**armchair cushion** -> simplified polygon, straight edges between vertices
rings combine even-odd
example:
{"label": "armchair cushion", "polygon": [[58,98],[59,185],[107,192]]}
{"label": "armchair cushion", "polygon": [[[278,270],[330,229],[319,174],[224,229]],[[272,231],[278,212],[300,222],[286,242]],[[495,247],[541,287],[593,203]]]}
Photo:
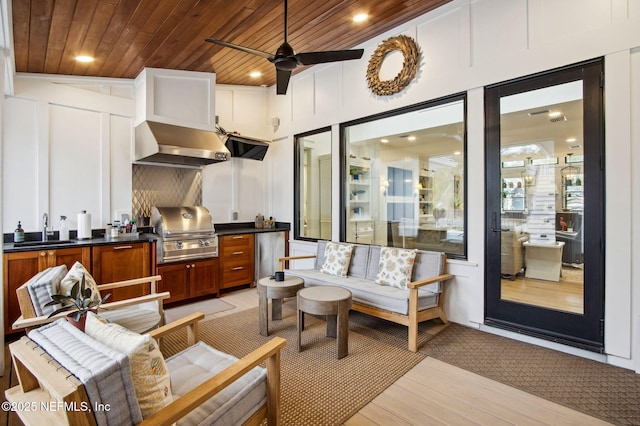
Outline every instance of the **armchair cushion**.
{"label": "armchair cushion", "polygon": [[72,288],[75,283],[81,281],[83,274],[85,277],[86,286],[92,290],[92,299],[96,300],[100,300],[100,293],[95,280],[92,276],[81,263],[76,261],[65,277],[61,280],[59,292],[66,295],[70,294]]}
{"label": "armchair cushion", "polygon": [[89,336],[113,349],[123,353],[129,357],[135,394],[144,419],[148,417],[168,404],[172,402],[170,378],[164,359],[155,340],[148,335],[142,335],[131,331],[115,323],[105,323],[95,314],[89,312],[86,319],[85,332]]}
{"label": "armchair cushion", "polygon": [[109,404],[110,410],[93,410],[97,425],[119,425],[136,424],[142,421],[140,409],[136,400],[133,383],[131,379],[131,369],[129,360],[126,355],[96,341],[81,331],[64,319],[60,319],[29,332],[28,336],[61,365],[83,383],[90,401],[93,406],[97,404]]}
{"label": "armchair cushion", "polygon": [[[264,368],[255,367],[233,383],[211,398],[176,423],[180,425],[188,425],[211,424],[229,425],[242,424],[262,405],[266,402],[266,372]],[[167,365],[171,375],[172,390],[174,397],[178,397],[186,393],[236,362],[237,358],[212,348],[204,343],[198,343],[167,359]]]}
{"label": "armchair cushion", "polygon": [[67,274],[67,269],[66,265],[59,265],[61,266],[51,267],[41,272],[33,277],[25,284],[36,316],[47,316],[53,312],[59,307],[58,305],[44,306],[52,300],[51,296],[58,293],[60,284],[62,280]]}

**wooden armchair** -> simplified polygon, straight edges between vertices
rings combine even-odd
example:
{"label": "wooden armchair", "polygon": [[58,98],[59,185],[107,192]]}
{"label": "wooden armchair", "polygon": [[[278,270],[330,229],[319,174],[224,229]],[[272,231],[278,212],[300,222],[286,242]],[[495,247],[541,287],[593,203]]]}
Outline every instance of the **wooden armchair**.
{"label": "wooden armchair", "polygon": [[[102,294],[107,294],[108,290],[136,286],[149,286],[149,294],[119,301],[105,303],[99,307],[99,315],[108,320],[138,333],[146,332],[164,324],[163,300],[171,297],[169,292],[156,293],[156,283],[162,279],[160,275],[153,276],[99,285],[97,286]],[[50,318],[46,315],[38,316],[34,304],[43,304],[45,300],[34,300],[28,289],[30,282],[26,282],[16,290],[21,313],[20,317],[13,323],[13,330],[30,329],[53,321],[68,314],[70,311],[60,313]]]}
{"label": "wooden armchair", "polygon": [[[75,376],[62,366],[31,339],[26,336],[9,346],[19,384],[5,392],[7,400],[15,406],[26,408],[16,413],[26,425],[54,424],[63,425],[96,424],[96,420],[90,411],[82,410],[64,409],[64,407],[94,407],[95,403],[89,400],[85,387]],[[286,344],[286,339],[275,337],[268,342],[180,396],[164,407],[142,421],[140,425],[170,425],[183,418],[196,408],[207,407],[206,402],[240,379],[246,374],[266,361],[266,403],[245,414],[244,425],[258,425],[266,418],[269,425],[279,425],[281,416],[280,401],[280,351]],[[149,333],[152,337],[159,339],[180,328],[187,327],[187,337],[190,347],[168,359],[167,363],[170,373],[172,360],[180,361],[180,355],[190,349],[198,339],[198,321],[204,318],[203,313],[196,313],[156,329]],[[211,406],[219,406],[221,402],[214,402]],[[171,381],[174,388],[174,376]],[[47,410],[49,406],[56,409]]]}

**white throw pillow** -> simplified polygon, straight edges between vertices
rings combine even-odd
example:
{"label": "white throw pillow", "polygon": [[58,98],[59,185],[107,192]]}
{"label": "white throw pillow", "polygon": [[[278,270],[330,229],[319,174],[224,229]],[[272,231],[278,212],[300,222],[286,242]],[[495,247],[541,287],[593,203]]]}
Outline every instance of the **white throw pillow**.
{"label": "white throw pillow", "polygon": [[170,382],[170,375],[156,341],[149,334],[142,335],[131,331],[115,323],[104,323],[95,313],[89,312],[86,320],[85,333],[96,340],[114,349],[127,355],[130,361],[132,377],[136,396],[143,418],[147,418],[173,401]]}
{"label": "white throw pillow", "polygon": [[97,301],[101,299],[97,284],[95,280],[82,264],[79,262],[75,262],[74,264],[60,283],[59,288],[60,294],[69,295],[73,286],[76,282],[80,283],[84,274],[85,277],[85,285],[92,290],[92,300]]}
{"label": "white throw pillow", "polygon": [[386,247],[382,247],[379,260],[378,273],[375,282],[381,285],[386,285],[395,287],[405,289],[410,281],[417,251],[415,250]]}
{"label": "white throw pillow", "polygon": [[324,261],[321,270],[322,273],[338,276],[347,276],[349,266],[353,249],[353,245],[343,244],[339,244],[332,242],[328,242],[324,254]]}

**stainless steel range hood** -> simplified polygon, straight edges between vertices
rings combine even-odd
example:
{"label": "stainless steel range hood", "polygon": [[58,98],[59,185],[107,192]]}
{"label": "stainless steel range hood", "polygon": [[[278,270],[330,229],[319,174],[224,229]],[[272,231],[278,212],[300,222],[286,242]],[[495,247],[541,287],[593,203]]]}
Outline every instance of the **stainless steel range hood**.
{"label": "stainless steel range hood", "polygon": [[141,162],[189,166],[202,166],[218,162],[230,160],[231,155],[224,142],[226,137],[214,132],[149,121],[146,121],[135,127],[135,160]]}

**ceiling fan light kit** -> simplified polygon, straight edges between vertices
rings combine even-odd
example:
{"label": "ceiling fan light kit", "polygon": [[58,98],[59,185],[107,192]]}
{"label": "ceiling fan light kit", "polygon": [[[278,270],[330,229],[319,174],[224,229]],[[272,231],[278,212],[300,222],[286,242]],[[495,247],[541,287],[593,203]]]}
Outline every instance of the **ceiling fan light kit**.
{"label": "ceiling fan light kit", "polygon": [[276,91],[278,95],[286,95],[291,73],[298,65],[310,65],[356,59],[361,59],[365,49],[343,50],[295,53],[293,47],[288,43],[287,6],[287,0],[284,0],[284,41],[277,50],[275,54],[273,54],[250,48],[211,38],[204,39],[205,41],[213,43],[238,50],[265,58],[275,65],[276,71]]}
{"label": "ceiling fan light kit", "polygon": [[[420,52],[416,43],[411,37],[404,35],[400,35],[384,40],[373,53],[369,61],[366,78],[370,89],[373,93],[379,96],[385,96],[392,95],[401,91],[412,81],[416,74],[418,69],[420,57]],[[380,80],[379,74],[384,60],[388,54],[397,50],[403,54],[403,65],[401,70],[395,78],[391,80]]]}

